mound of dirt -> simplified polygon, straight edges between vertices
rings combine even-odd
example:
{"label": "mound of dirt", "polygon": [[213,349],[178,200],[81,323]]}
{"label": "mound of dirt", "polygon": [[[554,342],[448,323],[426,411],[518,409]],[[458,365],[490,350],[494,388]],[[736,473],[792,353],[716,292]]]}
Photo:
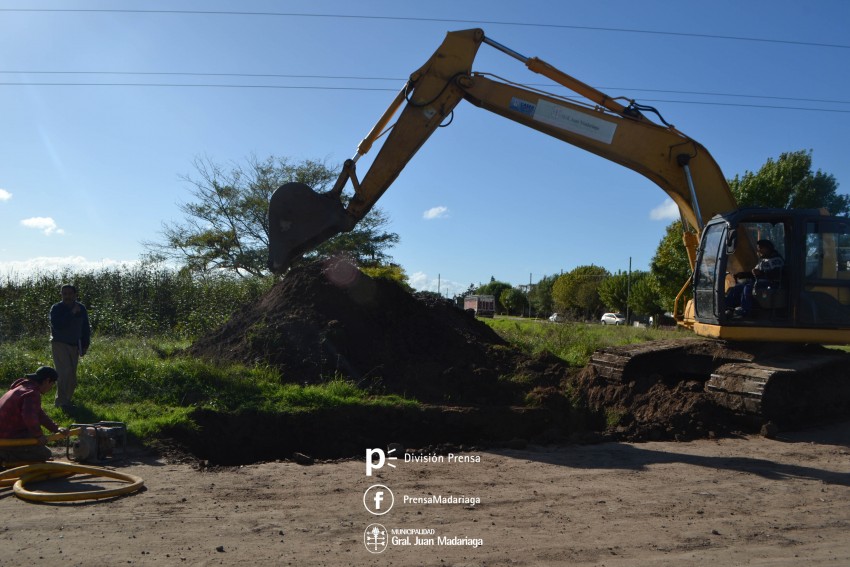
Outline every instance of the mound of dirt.
{"label": "mound of dirt", "polygon": [[[604,349],[594,355],[594,363],[578,371],[551,354],[532,358],[511,347],[486,325],[452,303],[432,295],[411,294],[393,281],[370,278],[343,260],[296,267],[254,304],[243,307],[224,325],[190,347],[190,355],[223,362],[264,363],[279,369],[283,380],[301,384],[317,384],[342,376],[375,393],[400,394],[430,405],[426,408],[395,409],[344,408],[312,415],[233,416],[198,412],[196,418],[206,432],[220,432],[202,439],[195,435],[183,440],[196,454],[226,462],[275,457],[297,451],[330,457],[355,455],[364,445],[378,446],[375,430],[395,431],[395,440],[414,447],[436,443],[506,442],[518,434],[527,439],[572,440],[588,431],[608,431],[606,437],[627,440],[688,439],[726,434],[761,426],[719,403],[716,395],[706,392],[706,383],[720,362],[752,362],[754,353],[720,347],[716,341],[678,340]],[[286,442],[270,439],[261,444],[271,453],[260,453],[253,439],[260,422],[273,432],[289,431]],[[756,353],[775,362],[776,352]],[[376,428],[374,419],[386,426]]]}
{"label": "mound of dirt", "polygon": [[375,392],[400,394],[430,403],[464,405],[520,403],[526,391],[536,386],[556,386],[567,373],[567,365],[553,357],[534,360],[513,349],[485,324],[448,301],[431,295],[411,294],[391,280],[369,278],[344,259],[294,268],[265,295],[233,316],[224,326],[191,345],[190,354],[208,359],[249,363],[263,362],[278,368],[284,380],[299,383],[320,383],[335,377],[343,377]]}

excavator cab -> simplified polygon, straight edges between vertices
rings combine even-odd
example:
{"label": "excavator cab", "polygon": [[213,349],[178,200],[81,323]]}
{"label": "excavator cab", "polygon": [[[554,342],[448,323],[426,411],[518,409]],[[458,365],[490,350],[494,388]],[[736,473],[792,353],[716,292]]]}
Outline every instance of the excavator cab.
{"label": "excavator cab", "polygon": [[[716,216],[707,223],[703,231],[693,277],[695,331],[701,335],[734,340],[838,344],[846,344],[850,321],[850,219],[830,216],[818,210],[747,208]],[[778,274],[768,281],[753,281],[747,290],[752,308],[744,317],[734,315],[728,301],[729,290],[737,283],[735,275],[748,272],[757,264],[756,242],[769,239],[784,262]]]}

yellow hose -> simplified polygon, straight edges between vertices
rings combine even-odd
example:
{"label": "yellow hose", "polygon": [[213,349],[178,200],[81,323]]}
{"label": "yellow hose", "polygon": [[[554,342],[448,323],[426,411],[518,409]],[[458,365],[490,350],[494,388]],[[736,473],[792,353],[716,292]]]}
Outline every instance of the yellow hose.
{"label": "yellow hose", "polygon": [[[19,497],[30,501],[47,502],[76,501],[109,498],[131,493],[140,490],[144,484],[144,480],[137,476],[97,467],[61,462],[45,462],[20,466],[0,472],[0,488],[12,486],[14,493]],[[28,490],[25,485],[29,483],[71,476],[78,473],[115,479],[123,481],[127,484],[118,488],[59,493]],[[0,447],[38,445],[38,438],[26,439],[0,439]],[[48,441],[64,439],[69,435],[78,435],[81,428],[75,428],[66,433],[55,433],[47,436]]]}
{"label": "yellow hose", "polygon": [[[0,472],[0,486],[14,480],[13,491],[19,497],[30,501],[49,502],[75,501],[108,498],[131,493],[137,491],[143,487],[144,483],[143,479],[137,476],[97,467],[60,462],[46,462],[18,467]],[[36,491],[29,490],[25,487],[26,483],[41,481],[62,476],[69,476],[77,473],[116,479],[129,483],[118,488],[63,493]]]}
{"label": "yellow hose", "polygon": [[[0,472],[0,488],[5,488],[12,487],[18,480],[20,471],[26,469],[33,464],[28,465],[21,465],[15,468]],[[72,476],[75,472],[65,471],[58,471],[45,476],[40,480],[47,480]],[[10,471],[18,471],[14,475],[7,478],[4,476]]]}
{"label": "yellow hose", "polygon": [[[37,438],[19,438],[17,439],[0,439],[0,447],[11,447],[36,445],[39,443]],[[47,441],[54,441],[64,439],[68,436],[74,435],[78,435],[80,431],[80,428],[75,428],[65,433],[54,433],[47,436]]]}

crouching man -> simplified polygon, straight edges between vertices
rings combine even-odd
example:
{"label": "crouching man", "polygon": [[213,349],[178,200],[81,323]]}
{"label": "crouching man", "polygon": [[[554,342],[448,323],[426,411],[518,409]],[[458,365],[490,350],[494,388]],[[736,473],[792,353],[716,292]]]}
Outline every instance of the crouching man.
{"label": "crouching man", "polygon": [[[56,370],[50,367],[42,366],[33,373],[15,381],[7,392],[0,399],[0,463],[13,464],[24,462],[39,462],[48,460],[52,457],[50,449],[46,446],[47,438],[42,431],[43,427],[54,433],[68,433],[65,429],[60,427],[48,417],[42,408],[41,397],[53,388],[59,378]],[[36,439],[38,444],[8,446],[4,440]]]}

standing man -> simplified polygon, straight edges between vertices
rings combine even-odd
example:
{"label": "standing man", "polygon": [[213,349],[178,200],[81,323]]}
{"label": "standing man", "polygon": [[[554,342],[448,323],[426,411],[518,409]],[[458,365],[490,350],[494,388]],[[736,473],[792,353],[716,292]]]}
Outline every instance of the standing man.
{"label": "standing man", "polygon": [[51,450],[46,446],[47,438],[42,432],[42,426],[54,433],[58,432],[66,433],[65,429],[60,428],[42,410],[41,397],[52,389],[58,378],[57,371],[50,367],[42,366],[35,372],[13,382],[10,388],[0,399],[0,440],[25,439],[37,439],[37,444],[17,446],[4,446],[0,442],[0,460],[4,463],[12,463],[36,461],[48,461],[51,457]]}
{"label": "standing man", "polygon": [[77,384],[77,368],[80,357],[85,355],[89,347],[91,330],[87,311],[84,305],[77,301],[77,289],[73,285],[63,284],[60,291],[61,301],[52,306],[50,312],[51,342],[54,365],[58,374],[58,381],[55,402],[55,406],[59,407],[68,413],[72,408],[72,397]]}

